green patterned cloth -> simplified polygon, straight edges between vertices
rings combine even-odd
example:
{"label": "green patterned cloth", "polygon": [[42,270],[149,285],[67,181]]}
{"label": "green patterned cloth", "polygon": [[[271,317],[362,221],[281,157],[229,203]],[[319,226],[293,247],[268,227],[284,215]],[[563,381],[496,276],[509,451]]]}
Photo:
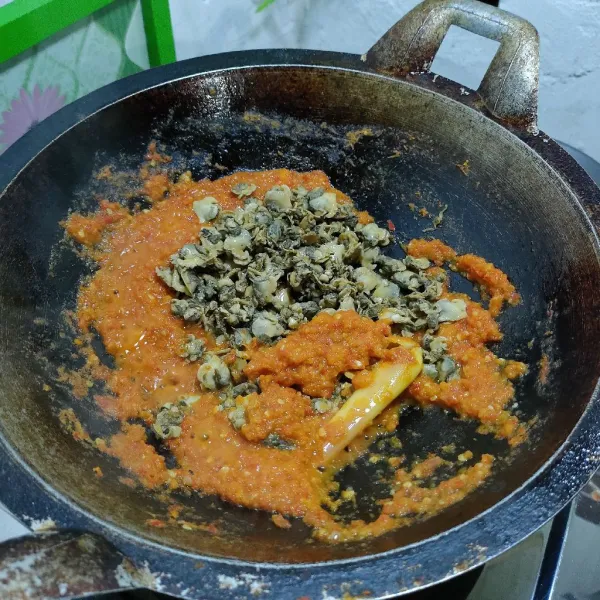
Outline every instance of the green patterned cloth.
{"label": "green patterned cloth", "polygon": [[0,65],[0,153],[38,122],[62,106],[98,88],[148,67],[139,0],[118,0],[43,43]]}

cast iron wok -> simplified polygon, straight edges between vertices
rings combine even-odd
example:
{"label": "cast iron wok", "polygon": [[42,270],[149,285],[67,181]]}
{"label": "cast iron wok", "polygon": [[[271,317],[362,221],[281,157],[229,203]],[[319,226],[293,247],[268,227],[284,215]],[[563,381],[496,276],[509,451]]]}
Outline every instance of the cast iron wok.
{"label": "cast iron wok", "polygon": [[[0,177],[0,439],[0,500],[22,519],[52,519],[60,533],[13,542],[2,549],[0,575],[5,597],[20,586],[28,586],[32,597],[74,596],[97,590],[147,586],[187,598],[230,598],[263,594],[271,598],[340,597],[345,593],[381,598],[424,587],[482,563],[517,543],[554,515],[592,475],[600,455],[600,412],[597,395],[600,269],[598,240],[589,218],[599,220],[600,193],[582,169],[536,126],[538,44],[536,31],[521,19],[471,0],[433,0],[414,9],[363,57],[327,52],[277,50],[235,53],[196,59],[149,71],[99,90],[43,122],[3,155]],[[452,441],[478,455],[489,450],[498,457],[495,474],[486,486],[432,519],[363,543],[332,546],[314,543],[299,522],[289,532],[274,528],[267,515],[225,505],[214,498],[184,497],[176,499],[205,521],[217,522],[221,535],[179,528],[151,529],[145,522],[165,514],[165,506],[154,497],[118,482],[124,474],[112,460],[77,442],[58,425],[57,411],[71,407],[91,437],[107,435],[116,428],[87,400],[77,400],[55,380],[57,366],[76,367],[62,311],[73,307],[78,281],[92,269],[61,243],[60,221],[73,209],[92,209],[96,196],[114,193],[93,175],[107,163],[117,172],[133,172],[142,161],[149,140],[174,157],[174,169],[191,168],[194,177],[215,177],[240,169],[324,169],[336,185],[381,221],[392,220],[402,241],[421,235],[430,222],[417,217],[407,205],[413,202],[434,212],[441,202],[449,206],[443,226],[435,233],[460,251],[481,254],[509,274],[523,296],[522,306],[506,311],[501,320],[506,339],[494,349],[499,355],[527,361],[531,372],[517,388],[518,414],[533,423],[529,442],[511,454],[501,442],[475,433],[475,427],[441,411],[414,411],[402,422],[400,435],[414,440],[413,453],[426,453]],[[425,71],[451,23],[500,41],[500,49],[476,94]],[[544,353],[551,361],[547,383],[540,383],[538,363]],[[455,166],[470,160],[468,176]],[[130,190],[128,177],[123,176],[121,195]],[[93,477],[94,466],[102,467],[104,478]]]}

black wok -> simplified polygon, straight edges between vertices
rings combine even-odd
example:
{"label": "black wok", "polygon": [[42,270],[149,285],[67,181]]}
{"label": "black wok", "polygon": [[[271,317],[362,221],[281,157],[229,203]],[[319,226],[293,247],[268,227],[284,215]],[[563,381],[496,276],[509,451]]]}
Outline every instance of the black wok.
{"label": "black wok", "polygon": [[[347,594],[382,598],[430,585],[491,559],[533,532],[562,508],[595,471],[600,455],[600,407],[598,403],[600,278],[599,244],[591,220],[600,223],[600,192],[586,174],[558,145],[537,129],[538,38],[534,29],[522,20],[472,0],[433,0],[414,9],[363,57],[327,52],[274,50],[233,53],[196,59],[152,70],[108,86],[67,107],[35,128],[2,156],[0,220],[0,501],[24,520],[52,519],[58,530],[80,530],[13,542],[0,549],[0,582],[3,599],[20,586],[39,597],[70,597],[96,590],[146,586],[186,598],[233,598],[260,594],[273,598],[337,598]],[[115,430],[89,400],[76,400],[55,378],[58,365],[77,366],[61,312],[74,305],[78,281],[92,269],[61,244],[60,222],[71,209],[92,209],[95,194],[114,194],[92,175],[108,163],[115,172],[133,172],[141,162],[151,139],[173,157],[175,169],[191,168],[194,177],[217,177],[234,170],[285,167],[299,170],[324,169],[336,185],[381,221],[392,219],[402,240],[421,235],[429,223],[414,216],[407,203],[435,207],[439,201],[450,205],[439,236],[462,252],[481,254],[508,273],[522,294],[523,304],[500,317],[506,339],[494,349],[499,355],[526,361],[532,368],[517,390],[519,415],[534,422],[529,442],[514,452],[443,411],[415,411],[404,421],[400,435],[417,440],[412,451],[417,455],[453,441],[478,453],[490,451],[500,458],[492,480],[465,500],[431,519],[363,543],[332,546],[314,543],[300,523],[287,532],[274,528],[266,515],[195,496],[177,499],[207,520],[218,520],[223,535],[177,528],[152,529],[145,522],[164,513],[164,503],[118,482],[124,472],[110,459],[75,441],[58,423],[57,411],[71,407],[93,438]],[[451,23],[500,41],[501,46],[477,94],[425,71]],[[541,354],[550,358],[550,374],[545,386],[538,381]],[[105,471],[102,480],[92,476],[97,464]],[[470,160],[468,176],[455,166]],[[121,196],[133,183],[123,176]]]}

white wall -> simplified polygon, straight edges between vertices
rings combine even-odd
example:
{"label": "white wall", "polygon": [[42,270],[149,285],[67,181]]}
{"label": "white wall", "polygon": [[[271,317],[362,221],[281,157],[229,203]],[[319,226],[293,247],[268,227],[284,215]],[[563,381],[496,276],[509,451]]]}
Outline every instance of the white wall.
{"label": "white wall", "polygon": [[[416,4],[416,0],[279,0],[260,14],[253,12],[258,0],[172,0],[171,5],[178,59],[233,50],[280,47],[326,49],[357,53],[363,53],[396,21]],[[500,0],[501,7],[527,18],[539,29],[541,40],[540,127],[554,138],[566,142],[588,154],[600,162],[600,0]],[[456,44],[444,48],[445,56],[438,61],[443,74],[463,83],[473,82],[476,72],[485,68],[485,42],[476,39],[472,49],[466,52]]]}

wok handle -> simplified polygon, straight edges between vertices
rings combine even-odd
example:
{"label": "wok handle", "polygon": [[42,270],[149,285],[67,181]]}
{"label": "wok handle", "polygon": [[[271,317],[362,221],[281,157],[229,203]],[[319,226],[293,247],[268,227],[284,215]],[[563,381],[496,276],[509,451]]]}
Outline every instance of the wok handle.
{"label": "wok handle", "polygon": [[402,77],[410,73],[420,72],[429,68],[450,26],[455,25],[479,35],[500,42],[500,46],[477,91],[489,111],[495,116],[517,127],[531,130],[536,128],[539,73],[539,37],[535,28],[527,21],[515,15],[475,0],[426,0],[408,13],[381,38],[368,52],[364,58],[368,66],[380,72]]}
{"label": "wok handle", "polygon": [[93,593],[104,593],[149,587],[151,576],[137,569],[134,564],[102,537],[86,532],[65,530],[40,534],[33,534],[10,540],[0,544],[0,597],[4,600],[47,600],[76,598]]}

